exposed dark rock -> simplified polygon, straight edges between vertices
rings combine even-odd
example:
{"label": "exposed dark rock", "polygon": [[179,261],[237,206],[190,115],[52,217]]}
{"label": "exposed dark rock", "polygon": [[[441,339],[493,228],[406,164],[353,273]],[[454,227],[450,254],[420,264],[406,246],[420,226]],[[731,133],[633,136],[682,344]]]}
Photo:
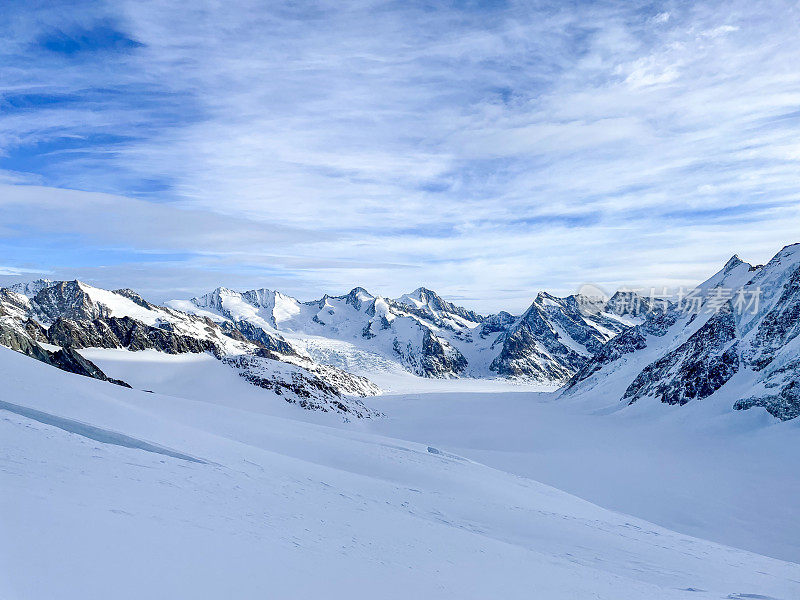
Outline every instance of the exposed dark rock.
{"label": "exposed dark rock", "polygon": [[47,334],[47,330],[38,323],[32,319],[28,319],[22,324],[27,335],[37,342],[48,342]]}
{"label": "exposed dark rock", "polygon": [[745,362],[755,370],[760,371],[772,362],[777,352],[783,348],[800,333],[800,267],[792,273],[784,287],[783,291],[774,307],[763,317],[757,329],[756,334],[744,356]]}
{"label": "exposed dark rock", "polygon": [[133,351],[153,349],[172,354],[210,352],[218,357],[222,355],[222,350],[212,341],[174,333],[165,329],[150,326],[129,317],[97,318],[91,321],[77,321],[58,318],[48,330],[48,338],[50,342],[64,347],[79,348],[93,347],[114,348],[126,348]]}
{"label": "exposed dark rock", "polygon": [[[223,321],[219,326],[222,332],[227,336],[237,341],[249,341],[248,339],[240,330],[236,325],[228,321]],[[171,329],[166,326],[162,328]]]}
{"label": "exposed dark rock", "polygon": [[617,360],[624,355],[643,349],[647,346],[645,337],[640,326],[635,326],[624,331],[604,344],[593,358],[582,367],[568,382],[567,389],[571,388],[580,382],[588,378],[604,366]]}
{"label": "exposed dark rock", "polygon": [[456,349],[451,346],[447,346],[428,329],[425,329],[423,333],[422,350],[420,361],[420,366],[425,376],[441,376],[442,374],[451,373],[457,374],[463,372],[467,366],[467,362],[463,355]]}
{"label": "exposed dark rock", "polygon": [[608,301],[605,307],[605,311],[622,316],[629,316],[636,317],[648,313],[650,309],[648,299],[642,297],[634,291],[621,291],[616,292]]}
{"label": "exposed dark rock", "polygon": [[32,309],[30,301],[26,296],[3,287],[0,291],[0,316],[11,316],[19,318],[30,313]]}
{"label": "exposed dark rock", "polygon": [[421,286],[410,295],[415,296],[425,305],[434,311],[458,316],[474,323],[479,323],[483,321],[484,317],[475,312],[449,302],[443,299],[435,292]]}
{"label": "exposed dark rock", "polygon": [[[644,332],[659,337],[664,336],[669,329],[676,323],[680,313],[676,310],[671,308],[667,311],[652,311],[648,313],[641,327]],[[692,315],[692,319],[696,317],[696,315]]]}
{"label": "exposed dark rock", "polygon": [[[556,298],[548,294],[540,293],[535,301],[551,323],[557,325],[576,342],[585,347],[589,353],[595,354],[606,340],[605,336],[601,333],[598,327],[588,322],[589,317],[582,312],[579,304],[574,296],[569,296],[563,299]],[[614,330],[621,330],[620,324],[615,321],[613,325],[609,323],[607,328]],[[608,320],[594,315],[598,325],[603,324]],[[552,304],[546,303],[545,300],[549,300]]]}
{"label": "exposed dark rock", "polygon": [[4,346],[38,360],[50,364],[50,353],[24,332],[14,328],[0,320],[0,345]]}
{"label": "exposed dark rock", "polygon": [[587,357],[578,353],[561,343],[559,334],[553,329],[539,305],[535,301],[525,314],[506,332],[500,335],[495,343],[502,343],[502,348],[499,354],[490,365],[490,369],[500,375],[513,377],[524,376],[542,380],[565,381],[587,361]]}
{"label": "exposed dark rock", "polygon": [[743,410],[755,407],[763,407],[772,415],[782,420],[788,420],[800,416],[800,381],[796,380],[792,380],[776,394],[772,394],[759,397],[755,396],[738,400],[734,405],[734,409],[739,410]]}
{"label": "exposed dark rock", "polygon": [[118,294],[125,297],[129,299],[140,306],[147,309],[152,309],[156,307],[145,300],[136,292],[132,290],[127,288],[122,289],[114,290],[114,293]]}
{"label": "exposed dark rock", "polygon": [[[325,378],[300,366],[274,362],[269,354],[269,350],[260,351],[260,356],[248,355],[231,356],[223,358],[223,362],[239,370],[239,375],[251,384],[270,390],[284,398],[287,402],[296,404],[307,410],[317,410],[325,412],[335,412],[359,418],[367,418],[381,415],[369,409],[357,398],[345,397],[343,391],[335,379],[331,380],[326,371]],[[352,375],[339,371],[345,377],[352,379]],[[373,388],[376,386],[358,377]],[[280,366],[276,372],[276,364]]]}
{"label": "exposed dark rock", "polygon": [[99,367],[70,348],[62,348],[54,352],[49,351],[42,347],[33,339],[24,333],[0,322],[0,344],[37,360],[65,371],[128,387],[128,384],[120,380],[108,378]]}
{"label": "exposed dark rock", "polygon": [[623,394],[623,399],[632,403],[643,397],[653,396],[665,403],[682,405],[693,399],[703,399],[714,393],[739,370],[739,359],[735,320],[729,304],[725,309],[715,314],[683,344],[643,369]]}
{"label": "exposed dark rock", "polygon": [[[341,297],[348,304],[352,305],[357,310],[361,310],[365,303],[374,303],[374,297],[362,287],[356,287],[345,296]],[[364,295],[368,296],[368,300],[363,300],[359,297]]]}
{"label": "exposed dark rock", "polygon": [[62,318],[57,318],[51,325],[47,331],[48,341],[53,344],[64,347],[81,348],[95,347],[106,348],[120,348],[124,346],[105,320],[97,319],[90,321],[81,321]]}
{"label": "exposed dark rock", "polygon": [[506,330],[515,322],[517,318],[509,313],[504,311],[502,311],[497,314],[490,315],[482,322],[480,330],[479,337],[486,338],[490,334]]}
{"label": "exposed dark rock", "polygon": [[101,317],[108,316],[108,309],[101,304],[95,303],[81,287],[78,281],[62,281],[39,291],[34,298],[34,302],[41,314],[51,321],[59,318],[75,320],[83,320],[90,321]]}
{"label": "exposed dark rock", "polygon": [[267,333],[263,328],[256,326],[245,320],[238,320],[232,325],[228,322],[223,323],[223,328],[227,327],[226,331],[231,331],[230,336],[236,339],[235,332],[239,332],[242,338],[250,341],[270,350],[284,354],[293,355],[296,353],[293,347],[281,337]]}

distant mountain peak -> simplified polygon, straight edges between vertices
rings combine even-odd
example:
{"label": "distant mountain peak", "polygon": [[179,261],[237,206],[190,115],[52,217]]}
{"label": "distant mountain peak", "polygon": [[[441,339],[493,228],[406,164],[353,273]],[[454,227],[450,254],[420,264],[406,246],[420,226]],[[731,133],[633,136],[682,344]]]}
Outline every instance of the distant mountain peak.
{"label": "distant mountain peak", "polygon": [[723,268],[725,271],[729,271],[734,268],[735,268],[744,263],[738,256],[737,254],[734,254],[725,264]]}
{"label": "distant mountain peak", "polygon": [[22,294],[30,298],[34,297],[39,291],[48,287],[52,286],[55,282],[48,279],[41,278],[32,281],[19,283],[11,285],[8,289],[14,292]]}
{"label": "distant mountain peak", "polygon": [[483,321],[484,317],[473,311],[460,306],[443,299],[438,293],[428,288],[422,286],[417,288],[411,293],[405,294],[396,300],[397,303],[419,309],[428,311],[432,314],[438,316],[445,314],[450,315],[454,315],[473,323],[479,323]]}
{"label": "distant mountain peak", "polygon": [[365,289],[363,287],[357,286],[350,291],[344,298],[347,304],[352,305],[357,310],[361,310],[362,306],[366,303],[374,301],[377,298],[371,294]]}
{"label": "distant mountain peak", "polygon": [[350,292],[343,297],[350,303],[355,303],[360,305],[362,302],[366,302],[370,301],[375,300],[376,296],[375,296],[362,287],[358,286],[353,288]]}
{"label": "distant mountain peak", "polygon": [[440,296],[434,291],[426,287],[422,286],[415,289],[410,295],[421,298],[425,297],[434,298],[440,298]]}

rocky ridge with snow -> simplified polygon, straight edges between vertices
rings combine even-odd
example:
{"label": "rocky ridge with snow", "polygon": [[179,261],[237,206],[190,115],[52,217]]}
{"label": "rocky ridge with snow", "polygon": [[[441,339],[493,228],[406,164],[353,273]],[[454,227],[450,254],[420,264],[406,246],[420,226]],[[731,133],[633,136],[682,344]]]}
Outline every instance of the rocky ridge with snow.
{"label": "rocky ridge with snow", "polygon": [[376,364],[386,360],[398,362],[404,369],[423,377],[515,378],[553,383],[566,381],[610,338],[631,325],[631,318],[600,309],[586,309],[584,299],[577,296],[558,298],[545,293],[539,294],[528,311],[518,318],[504,312],[486,317],[444,300],[432,290],[420,288],[397,299],[376,296],[358,287],[341,296],[324,295],[319,301],[303,302],[273,290],[263,289],[238,292],[223,288],[189,300],[170,300],[169,306],[236,327],[252,339],[263,332],[285,339],[296,347],[304,347],[313,356],[322,360],[322,355],[313,355],[322,347],[326,361],[334,360],[344,366],[353,365],[349,355],[373,354]]}
{"label": "rocky ridge with snow", "polygon": [[800,243],[784,248],[765,265],[753,266],[733,256],[720,271],[698,287],[693,295],[699,302],[670,307],[664,312],[647,314],[644,322],[629,329],[607,343],[568,383],[563,397],[596,395],[617,398],[627,404],[654,399],[666,404],[682,405],[692,401],[723,401],[740,410],[761,406],[775,417],[785,420],[800,416]]}
{"label": "rocky ridge with snow", "polygon": [[229,323],[219,324],[209,318],[190,314],[149,303],[131,289],[108,291],[77,281],[52,282],[42,280],[0,290],[0,344],[62,369],[98,379],[124,384],[108,378],[103,371],[80,354],[80,349],[93,348],[122,349],[130,351],[155,350],[169,354],[198,353],[207,352],[239,371],[243,378],[258,386],[282,391],[281,395],[289,402],[297,402],[306,408],[367,417],[376,413],[365,408],[355,396],[375,395],[381,390],[366,379],[326,365],[318,365],[306,356],[300,356],[283,339],[261,331],[255,333],[245,326],[243,331]]}

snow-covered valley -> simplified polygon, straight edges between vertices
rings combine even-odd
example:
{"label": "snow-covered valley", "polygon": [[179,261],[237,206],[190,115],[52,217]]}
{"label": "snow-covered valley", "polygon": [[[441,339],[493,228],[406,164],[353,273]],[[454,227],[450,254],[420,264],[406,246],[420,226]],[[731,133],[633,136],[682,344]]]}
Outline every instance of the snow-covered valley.
{"label": "snow-covered valley", "polygon": [[152,351],[138,353],[95,349],[82,352],[111,375],[157,393],[279,417],[393,437],[443,449],[507,472],[543,482],[611,509],[644,518],[668,529],[800,563],[800,520],[794,499],[800,497],[800,477],[791,476],[791,463],[800,451],[800,421],[780,422],[761,412],[732,413],[724,401],[689,405],[678,411],[662,404],[634,405],[624,410],[610,402],[559,400],[558,391],[535,385],[525,387],[496,381],[442,380],[407,377],[385,380],[407,391],[373,398],[369,403],[384,418],[349,422],[264,399],[263,391],[252,387],[207,355],[168,355]]}
{"label": "snow-covered valley", "polygon": [[[4,384],[0,421],[2,446],[1,597],[10,599],[45,598],[116,598],[320,597],[443,598],[795,598],[800,591],[800,570],[798,549],[792,499],[797,497],[797,478],[787,474],[787,460],[798,451],[796,422],[774,423],[715,420],[704,433],[699,427],[665,447],[661,443],[677,430],[669,415],[624,415],[591,414],[582,406],[553,404],[551,395],[534,392],[428,393],[373,398],[369,404],[385,418],[345,422],[338,414],[307,411],[269,398],[212,357],[114,351],[88,351],[111,376],[126,376],[134,388],[147,379],[153,394],[63,372],[0,347]],[[625,514],[596,505],[614,506],[628,489],[633,498]],[[738,473],[728,453],[735,444],[747,458]],[[726,485],[748,485],[763,495],[745,489],[736,497]],[[694,537],[692,533],[743,547],[739,549]],[[579,499],[544,483],[555,483],[584,497]],[[642,519],[670,521],[677,532]],[[642,425],[639,434],[624,436],[621,431]]]}

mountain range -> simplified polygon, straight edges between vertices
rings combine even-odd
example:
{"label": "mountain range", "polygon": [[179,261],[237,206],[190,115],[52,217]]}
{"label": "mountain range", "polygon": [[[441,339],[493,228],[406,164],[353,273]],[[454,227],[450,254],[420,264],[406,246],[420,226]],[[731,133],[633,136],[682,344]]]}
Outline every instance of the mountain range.
{"label": "mountain range", "polygon": [[170,354],[208,352],[238,372],[247,382],[273,391],[301,407],[363,417],[379,415],[361,400],[382,391],[369,377],[379,372],[404,372],[426,378],[504,379],[552,385],[562,399],[593,396],[618,400],[621,405],[652,400],[675,406],[712,397],[724,398],[737,410],[760,407],[779,419],[792,419],[800,412],[800,244],[786,247],[764,266],[753,266],[734,256],[717,273],[681,298],[651,298],[624,289],[607,298],[576,294],[560,298],[541,291],[521,316],[503,312],[484,316],[446,300],[423,286],[396,299],[377,296],[358,286],[346,294],[305,302],[271,289],[236,291],[221,287],[198,297],[168,301],[164,307],[152,304],[130,289],[106,290],[78,281],[39,280],[0,289],[0,344],[64,370],[120,384],[80,353],[87,348],[154,350]]}

